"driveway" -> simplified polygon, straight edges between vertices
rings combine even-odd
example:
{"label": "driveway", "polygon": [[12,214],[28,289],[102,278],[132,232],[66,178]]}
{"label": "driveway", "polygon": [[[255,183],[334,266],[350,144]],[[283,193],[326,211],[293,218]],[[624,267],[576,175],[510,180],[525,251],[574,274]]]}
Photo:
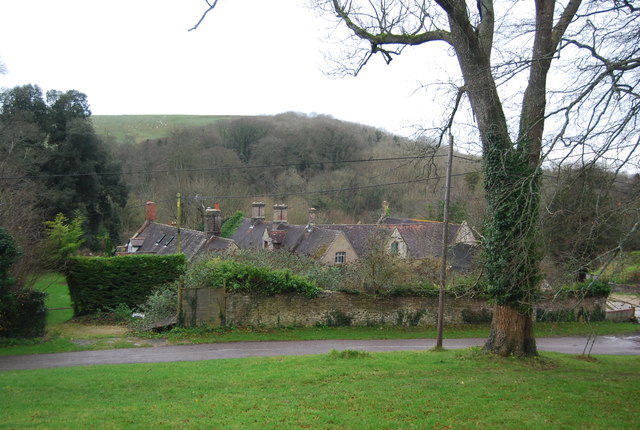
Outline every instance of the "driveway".
{"label": "driveway", "polygon": [[[397,340],[332,340],[241,342],[168,346],[106,350],[0,357],[0,371],[108,364],[147,363],[189,361],[267,356],[324,354],[333,349],[340,350],[349,349],[375,352],[384,351],[429,350],[435,346],[435,339],[399,339]],[[585,337],[562,337],[537,339],[538,350],[575,354],[582,354],[585,349],[592,354],[627,355],[640,355],[640,334],[629,336],[600,336],[592,343]],[[458,349],[482,345],[486,339],[444,339],[444,347],[448,349]]]}

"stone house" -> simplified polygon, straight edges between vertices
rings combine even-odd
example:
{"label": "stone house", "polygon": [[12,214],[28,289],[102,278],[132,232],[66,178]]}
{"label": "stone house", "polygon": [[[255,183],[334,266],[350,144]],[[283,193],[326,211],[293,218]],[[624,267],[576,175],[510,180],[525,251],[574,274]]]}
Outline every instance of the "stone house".
{"label": "stone house", "polygon": [[[395,218],[386,217],[388,210],[385,206],[378,224],[316,224],[316,210],[310,207],[307,225],[288,224],[288,206],[284,204],[273,205],[273,221],[265,221],[265,204],[261,202],[252,202],[251,217],[244,220],[230,239],[220,237],[222,214],[218,207],[205,210],[205,232],[181,228],[179,232],[177,226],[157,223],[155,219],[156,203],[146,202],[146,219],[143,225],[119,251],[119,255],[138,253],[167,254],[178,253],[178,242],[181,250],[189,260],[202,253],[232,251],[236,249],[271,250],[282,250],[309,256],[327,265],[335,265],[352,263],[366,254],[370,247],[383,245],[391,254],[410,259],[441,258],[442,248],[443,223],[423,220]],[[466,223],[449,225],[449,261],[454,270],[465,270],[470,268],[477,249],[475,237]]]}
{"label": "stone house", "polygon": [[356,260],[358,256],[345,234],[341,231],[317,226],[315,222],[315,209],[309,209],[309,221],[307,225],[295,225],[289,224],[287,219],[288,207],[282,204],[274,205],[274,216],[273,221],[265,221],[264,209],[266,204],[260,202],[253,202],[252,207],[251,218],[245,219],[232,237],[237,246],[241,249],[270,250],[284,249],[290,252],[309,256],[327,265],[350,263]]}
{"label": "stone house", "polygon": [[[282,204],[274,205],[274,214],[273,221],[265,221],[265,203],[255,201],[252,205],[251,218],[245,219],[232,238],[240,249],[264,249],[268,250],[285,249],[291,252],[309,255],[328,265],[350,263],[365,255],[371,246],[380,246],[380,242],[392,253],[404,258],[420,259],[432,257],[441,258],[442,250],[443,223],[431,221],[381,217],[378,224],[333,224],[317,225],[315,208],[309,209],[309,219],[307,225],[292,225],[287,222],[287,205]],[[456,224],[451,223],[449,227],[449,253],[451,264],[455,270],[464,270],[470,268],[477,248],[475,236],[466,223]],[[382,214],[389,212],[385,207]]]}

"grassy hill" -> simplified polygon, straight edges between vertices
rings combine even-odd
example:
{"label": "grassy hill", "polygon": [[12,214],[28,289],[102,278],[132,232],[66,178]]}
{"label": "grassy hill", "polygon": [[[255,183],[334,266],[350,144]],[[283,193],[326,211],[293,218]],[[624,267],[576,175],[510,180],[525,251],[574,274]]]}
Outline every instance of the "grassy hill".
{"label": "grassy hill", "polygon": [[232,116],[198,115],[94,115],[92,118],[95,130],[99,135],[113,137],[117,141],[123,143],[136,143],[150,139],[154,139],[166,137],[171,130],[177,127],[184,127],[205,126],[213,123],[221,119],[230,118]]}

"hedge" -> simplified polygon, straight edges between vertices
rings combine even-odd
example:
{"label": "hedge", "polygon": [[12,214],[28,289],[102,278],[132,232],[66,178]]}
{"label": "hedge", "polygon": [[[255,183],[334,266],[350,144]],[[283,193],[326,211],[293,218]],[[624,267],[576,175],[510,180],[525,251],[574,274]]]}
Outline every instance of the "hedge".
{"label": "hedge", "polygon": [[566,286],[563,286],[560,291],[560,294],[571,295],[578,297],[608,296],[612,290],[610,283],[603,280],[586,280],[588,281],[581,282]]}
{"label": "hedge", "polygon": [[183,287],[188,288],[199,288],[226,285],[227,291],[234,292],[248,292],[266,295],[271,295],[287,293],[299,294],[310,298],[315,297],[319,294],[320,288],[313,282],[301,276],[293,274],[290,270],[280,270],[254,266],[247,264],[230,261],[224,261],[216,258],[211,260],[206,260],[191,266],[183,279]]}
{"label": "hedge", "polygon": [[75,316],[85,315],[114,308],[121,303],[133,307],[142,304],[154,289],[164,284],[176,281],[184,272],[186,268],[186,259],[183,254],[165,255],[153,255],[147,254],[110,257],[74,257],[70,259],[65,273]]}
{"label": "hedge", "polygon": [[28,289],[23,289],[15,292],[5,292],[0,295],[0,337],[15,338],[25,338],[40,337],[45,335],[46,331],[47,309],[45,305],[45,300],[46,294],[40,291]]}

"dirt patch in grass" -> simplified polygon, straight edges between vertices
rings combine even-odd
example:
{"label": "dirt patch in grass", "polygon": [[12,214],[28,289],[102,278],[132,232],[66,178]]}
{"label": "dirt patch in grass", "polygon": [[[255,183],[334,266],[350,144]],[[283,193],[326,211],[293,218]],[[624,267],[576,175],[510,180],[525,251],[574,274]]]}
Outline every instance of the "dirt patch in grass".
{"label": "dirt patch in grass", "polygon": [[70,341],[76,345],[85,346],[99,346],[106,349],[117,348],[153,347],[170,345],[167,339],[147,339],[135,337],[111,337],[109,338],[91,338],[74,339]]}
{"label": "dirt patch in grass", "polygon": [[129,330],[126,326],[114,325],[100,325],[82,324],[67,322],[67,323],[56,325],[51,328],[64,336],[68,336],[74,338],[95,337],[116,336],[120,336],[128,334]]}

